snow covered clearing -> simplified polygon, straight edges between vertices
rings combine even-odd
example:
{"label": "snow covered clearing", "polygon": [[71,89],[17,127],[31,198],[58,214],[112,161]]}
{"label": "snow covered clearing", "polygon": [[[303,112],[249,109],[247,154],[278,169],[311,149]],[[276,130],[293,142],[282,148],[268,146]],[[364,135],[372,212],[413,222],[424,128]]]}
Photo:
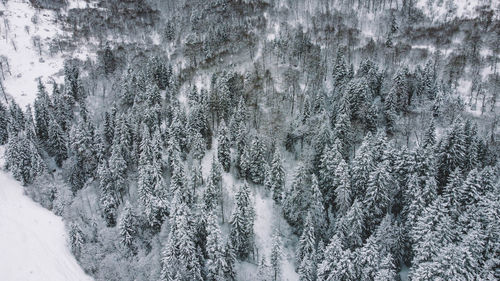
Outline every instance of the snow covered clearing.
{"label": "snow covered clearing", "polygon": [[[69,281],[88,281],[93,280],[86,275],[80,267],[69,249],[64,223],[61,218],[34,202],[24,194],[21,184],[4,171],[0,169],[0,280],[9,281],[28,281],[32,280],[41,281]],[[0,165],[3,166],[3,148],[0,149]]]}

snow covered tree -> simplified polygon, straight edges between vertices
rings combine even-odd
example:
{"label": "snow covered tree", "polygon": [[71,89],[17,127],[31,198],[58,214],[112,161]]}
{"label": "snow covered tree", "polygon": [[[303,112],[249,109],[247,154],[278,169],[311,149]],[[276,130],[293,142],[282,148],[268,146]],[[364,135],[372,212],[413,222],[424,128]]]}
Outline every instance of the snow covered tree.
{"label": "snow covered tree", "polygon": [[134,211],[131,206],[129,202],[127,202],[124,207],[122,215],[120,219],[118,227],[119,227],[120,239],[121,243],[127,248],[133,252],[135,251],[134,240],[137,234],[137,219]]}
{"label": "snow covered tree", "polygon": [[347,64],[345,60],[344,53],[339,48],[333,67],[333,80],[335,88],[336,88],[340,91],[342,86],[346,84],[346,83],[349,78],[349,70]]}
{"label": "snow covered tree", "polygon": [[353,198],[361,198],[364,196],[368,182],[369,176],[375,167],[375,164],[373,160],[373,153],[371,143],[371,133],[368,133],[365,137],[361,145],[358,150],[356,155],[352,163],[352,173],[351,182],[354,195]]}
{"label": "snow covered tree", "polygon": [[324,122],[317,133],[314,137],[312,141],[312,145],[314,149],[313,163],[313,167],[318,171],[322,164],[322,159],[324,156],[326,149],[333,145],[333,134],[331,130],[329,122]]}
{"label": "snow covered tree", "polygon": [[338,141],[337,148],[341,154],[344,159],[349,159],[351,149],[352,139],[353,138],[351,130],[352,127],[351,122],[349,115],[343,113],[337,116],[335,125],[334,129],[336,138],[336,141]]}
{"label": "snow covered tree", "polygon": [[38,176],[42,175],[47,169],[46,165],[32,140],[29,140],[24,134],[20,133],[18,136],[11,136],[7,145],[5,156],[5,160],[6,168],[11,171],[16,180],[20,180],[23,185],[31,184],[35,179]]}
{"label": "snow covered tree", "polygon": [[236,255],[241,259],[246,259],[252,250],[254,235],[253,228],[255,215],[250,197],[250,191],[247,183],[245,182],[240,188],[235,196],[236,204],[230,222],[231,227],[230,234],[231,243],[234,247]]}
{"label": "snow covered tree", "polygon": [[354,266],[358,280],[373,280],[377,271],[379,263],[381,259],[379,250],[379,246],[372,235],[366,242],[362,247],[356,249],[355,255],[356,257]]}
{"label": "snow covered tree", "polygon": [[104,218],[108,227],[114,227],[116,224],[117,211],[118,207],[118,203],[114,195],[111,190],[102,190],[100,196],[100,201]]}
{"label": "snow covered tree", "polygon": [[285,172],[282,164],[281,155],[278,149],[276,147],[273,157],[269,173],[269,182],[268,180],[269,188],[272,192],[274,201],[278,204],[280,204],[282,200],[285,183]]}
{"label": "snow covered tree", "polygon": [[215,155],[212,160],[211,170],[206,182],[207,182],[205,192],[204,190],[203,198],[204,206],[206,211],[210,211],[214,210],[219,206],[223,209],[222,194],[222,168]]}
{"label": "snow covered tree", "polygon": [[335,187],[336,185],[335,194],[335,202],[337,210],[341,215],[345,214],[348,210],[351,205],[353,196],[351,186],[348,167],[345,161],[342,159],[338,165],[335,171]]}
{"label": "snow covered tree", "polygon": [[[389,170],[389,166],[388,159],[379,165],[370,175],[368,180],[366,193],[364,203],[368,211],[367,215],[372,219],[381,218],[384,214],[384,213],[389,211],[391,206],[394,191],[397,187],[395,182]],[[376,221],[372,221],[373,224]]]}
{"label": "snow covered tree", "polygon": [[326,235],[325,226],[327,225],[325,208],[323,204],[324,198],[319,189],[318,184],[317,177],[313,174],[311,178],[311,187],[312,193],[310,205],[309,209],[309,213],[311,216],[314,223],[314,227],[316,232],[316,237],[319,239],[323,239]]}
{"label": "snow covered tree", "polygon": [[282,242],[277,232],[273,236],[273,244],[272,246],[270,259],[272,270],[272,276],[273,276],[272,280],[275,281],[279,280],[281,276],[282,260]]}
{"label": "snow covered tree", "polygon": [[78,223],[74,222],[70,224],[69,236],[70,248],[72,253],[78,258],[80,257],[83,245],[85,243],[85,239],[82,231]]}
{"label": "snow covered tree", "polygon": [[229,238],[225,246],[224,255],[225,262],[224,275],[226,279],[232,281],[236,280],[235,264],[236,262],[236,255],[230,239]]}
{"label": "snow covered tree", "polygon": [[245,145],[242,150],[240,156],[238,163],[239,173],[240,177],[244,179],[250,179],[250,170],[251,162],[250,147],[249,145]]}
{"label": "snow covered tree", "polygon": [[397,113],[398,115],[397,108],[397,98],[395,92],[391,91],[390,91],[385,98],[384,105],[384,115],[386,128],[386,132],[388,136],[393,136],[396,131]]}
{"label": "snow covered tree", "polygon": [[481,184],[480,173],[474,168],[468,175],[466,179],[463,184],[459,186],[458,190],[454,191],[458,194],[458,200],[463,208],[464,209],[470,206],[474,205],[480,200],[481,194],[481,188],[482,190]]}
{"label": "snow covered tree", "polygon": [[305,217],[306,217],[311,202],[312,192],[310,187],[309,172],[305,165],[301,163],[296,169],[294,179],[290,189],[286,190],[283,202],[283,211],[285,219],[293,226],[298,233],[301,233]]}
{"label": "snow covered tree", "polygon": [[170,231],[168,239],[162,253],[162,268],[160,280],[203,280],[202,275],[202,267],[200,263],[200,253],[196,246],[193,223],[191,219],[192,215],[189,209],[185,203],[179,200],[178,194],[176,194],[174,199],[174,205],[171,220]]}
{"label": "snow covered tree", "polygon": [[317,280],[323,281],[327,281],[356,280],[353,265],[352,255],[349,249],[344,250],[341,242],[337,235],[333,236],[325,250],[323,259],[318,266],[317,275]]}
{"label": "snow covered tree", "polygon": [[384,257],[381,261],[376,272],[373,280],[376,281],[394,281],[398,280],[396,271],[391,255],[389,254]]}
{"label": "snow covered tree", "polygon": [[299,267],[299,279],[301,280],[308,281],[312,281],[316,280],[317,270],[317,266],[314,253],[310,254],[308,254],[303,258],[301,263]]}
{"label": "snow covered tree", "polygon": [[218,158],[225,172],[229,172],[231,164],[231,160],[230,147],[231,146],[229,133],[225,123],[222,119],[220,126],[219,124],[218,145],[218,150],[217,148],[218,154]]}
{"label": "snow covered tree", "polygon": [[6,144],[8,140],[8,112],[6,108],[3,104],[4,103],[0,102],[0,145]]}
{"label": "snow covered tree", "polygon": [[453,171],[458,167],[462,167],[465,162],[465,136],[463,130],[463,123],[460,119],[456,119],[447,135],[442,138],[438,146],[438,175],[437,179],[440,186],[444,186],[447,182],[449,174]]}
{"label": "snow covered tree", "polygon": [[336,233],[338,238],[342,240],[344,244],[350,248],[358,247],[362,245],[366,227],[365,222],[365,215],[364,211],[360,202],[356,199],[351,206],[345,216],[343,216],[337,224],[336,229]]}
{"label": "snow covered tree", "polygon": [[109,166],[110,172],[114,187],[113,194],[108,194],[115,197],[116,201],[119,201],[124,194],[127,189],[126,176],[127,178],[127,164],[123,156],[122,151],[122,145],[119,140],[115,137],[112,147],[111,151],[111,155],[109,159]]}
{"label": "snow covered tree", "polygon": [[436,143],[435,128],[434,120],[431,120],[429,126],[425,132],[423,143],[423,147],[426,148],[433,148]]}
{"label": "snow covered tree", "polygon": [[215,216],[213,213],[208,213],[206,223],[207,232],[206,247],[207,256],[206,260],[207,278],[206,280],[224,280],[224,269],[227,267],[225,258],[224,257],[224,250],[221,232]]}
{"label": "snow covered tree", "polygon": [[[49,138],[49,121],[51,120],[50,116],[50,112],[51,102],[47,92],[46,91],[44,86],[40,79],[38,81],[38,90],[36,98],[34,104],[35,127],[35,131],[38,138],[44,145]],[[47,148],[51,148],[48,145]]]}
{"label": "snow covered tree", "polygon": [[315,222],[312,220],[314,219],[310,212],[309,212],[305,220],[304,229],[300,237],[296,252],[296,260],[298,265],[302,264],[304,258],[309,255],[314,254],[316,250],[316,237]]}
{"label": "snow covered tree", "polygon": [[336,171],[339,164],[343,159],[343,158],[338,148],[337,142],[333,145],[325,147],[324,152],[321,158],[319,169],[319,186],[321,191],[325,197],[325,203],[333,203],[335,196],[334,192],[337,186],[341,179],[336,177]]}
{"label": "snow covered tree", "polygon": [[196,132],[191,138],[191,151],[194,159],[198,161],[201,161],[205,153],[206,146],[205,141],[202,136],[199,132]]}
{"label": "snow covered tree", "polygon": [[263,184],[265,177],[265,167],[266,161],[265,150],[265,146],[262,142],[259,137],[256,136],[253,140],[250,146],[249,153],[250,160],[249,167],[249,175],[252,182],[259,184]]}
{"label": "snow covered tree", "polygon": [[65,159],[67,159],[67,147],[66,138],[62,129],[56,121],[52,117],[49,121],[48,130],[48,138],[45,142],[47,145],[50,155],[54,156],[57,165],[60,166]]}

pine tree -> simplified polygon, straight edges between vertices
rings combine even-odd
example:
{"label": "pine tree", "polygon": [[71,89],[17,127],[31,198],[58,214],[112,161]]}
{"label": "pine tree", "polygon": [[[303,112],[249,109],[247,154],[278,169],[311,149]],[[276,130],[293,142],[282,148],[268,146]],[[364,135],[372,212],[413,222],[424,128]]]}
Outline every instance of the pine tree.
{"label": "pine tree", "polygon": [[218,158],[225,172],[229,172],[231,164],[230,143],[230,138],[228,130],[224,121],[223,119],[219,127],[218,144]]}
{"label": "pine tree", "polygon": [[[50,108],[51,104],[50,99],[41,80],[38,80],[38,91],[37,96],[35,100],[34,105],[35,113],[34,111],[35,119],[35,131],[38,138],[44,144],[49,138],[49,132],[50,112]],[[49,148],[50,146],[46,147]]]}
{"label": "pine tree", "polygon": [[205,151],[206,147],[205,142],[202,136],[199,132],[197,132],[192,136],[191,143],[191,151],[194,159],[201,161],[205,153]]}
{"label": "pine tree", "polygon": [[397,278],[397,274],[392,259],[391,255],[389,254],[384,257],[379,265],[377,272],[376,272],[373,280],[376,281],[394,281],[398,280]]}
{"label": "pine tree", "polygon": [[69,239],[71,252],[78,258],[79,258],[81,254],[82,248],[84,245],[85,241],[83,233],[80,227],[77,223],[74,222],[70,224]]}
{"label": "pine tree", "polygon": [[316,249],[316,232],[315,228],[312,214],[309,212],[306,218],[304,228],[302,233],[299,239],[299,243],[297,247],[296,258],[297,264],[302,264],[304,258],[309,255],[315,253]]}
{"label": "pine tree", "polygon": [[3,145],[7,143],[8,141],[8,112],[6,108],[3,104],[4,103],[0,102],[0,145]]}
{"label": "pine tree", "polygon": [[392,91],[390,91],[385,98],[384,105],[384,115],[386,127],[386,132],[388,136],[393,136],[396,130],[397,114],[398,114],[397,109],[397,100],[396,93]]}
{"label": "pine tree", "polygon": [[356,273],[359,280],[373,280],[377,271],[379,263],[381,259],[379,250],[379,246],[372,235],[366,242],[363,246],[357,249],[355,255],[356,255],[355,266]]}
{"label": "pine tree", "polygon": [[118,207],[118,203],[116,200],[114,195],[111,190],[102,190],[100,196],[100,201],[104,218],[108,227],[114,227],[116,224],[117,211]]}
{"label": "pine tree", "polygon": [[336,177],[336,171],[338,166],[343,159],[338,147],[337,141],[334,145],[326,147],[322,156],[319,168],[319,185],[321,191],[325,197],[325,202],[329,203],[333,203],[335,196],[334,192],[341,180],[341,179]]}
{"label": "pine tree", "polygon": [[226,244],[224,253],[225,265],[224,272],[226,280],[232,281],[236,280],[235,264],[236,262],[236,255],[230,239],[229,238]]}
{"label": "pine tree", "polygon": [[319,170],[322,164],[322,159],[326,149],[333,145],[333,134],[330,128],[329,122],[324,122],[322,126],[320,127],[319,131],[313,139],[312,143],[314,150],[313,166],[315,170]]}
{"label": "pine tree", "polygon": [[434,120],[432,119],[429,125],[429,126],[425,132],[423,143],[423,147],[426,148],[433,148],[436,143],[435,128]]}
{"label": "pine tree", "polygon": [[458,193],[458,199],[462,207],[465,208],[475,205],[479,201],[481,196],[480,192],[482,188],[480,184],[481,184],[481,180],[479,172],[474,168],[468,175],[466,179],[456,192]]}
{"label": "pine tree", "polygon": [[67,157],[67,149],[66,138],[61,128],[57,122],[52,118],[51,118],[49,122],[48,131],[48,138],[46,141],[48,148],[49,153],[55,157],[56,163],[60,168],[62,163]]}
{"label": "pine tree", "polygon": [[239,166],[239,174],[241,178],[246,179],[250,179],[250,168],[252,159],[251,158],[249,145],[245,145],[241,154],[240,153]]}
{"label": "pine tree", "polygon": [[32,140],[30,140],[23,134],[18,134],[20,135],[10,137],[7,146],[5,154],[6,166],[12,173],[15,179],[20,181],[24,185],[31,184],[36,178],[38,176],[42,175],[47,170],[45,163],[42,158]]}
{"label": "pine tree", "polygon": [[283,256],[282,249],[281,240],[277,232],[273,236],[273,244],[272,246],[270,259],[272,270],[272,276],[273,276],[272,280],[275,281],[279,280],[281,275],[282,261],[282,254]]}
{"label": "pine tree", "polygon": [[215,216],[212,212],[207,215],[207,226],[206,226],[208,235],[207,236],[206,247],[207,257],[206,262],[207,276],[207,280],[224,280],[224,270],[227,266],[224,257],[224,250],[222,240],[222,235],[218,224]]}
{"label": "pine tree", "polygon": [[351,120],[348,114],[342,113],[336,118],[335,129],[335,135],[339,144],[337,144],[337,149],[341,152],[343,159],[348,159],[350,155],[351,145],[353,136],[351,130],[352,125],[351,124]]}
{"label": "pine tree", "polygon": [[463,185],[462,173],[460,169],[456,168],[450,175],[447,185],[443,188],[443,192],[442,196],[449,202],[450,206],[450,211],[452,215],[455,219],[458,218],[461,205],[461,199],[460,192]]}
{"label": "pine tree", "polygon": [[265,147],[259,137],[255,137],[252,142],[250,146],[249,155],[250,156],[249,175],[252,182],[259,184],[263,184],[265,177],[265,166],[266,162],[265,151]]}
{"label": "pine tree", "polygon": [[344,53],[340,49],[338,50],[336,58],[335,63],[333,67],[333,77],[334,87],[340,90],[341,91],[342,86],[346,84],[346,83],[349,78],[349,72],[347,64],[345,60]]}
{"label": "pine tree", "polygon": [[317,272],[317,267],[316,263],[315,256],[314,254],[307,254],[302,260],[302,261],[299,267],[299,278],[300,280],[309,281],[315,281],[316,279]]}
{"label": "pine tree", "polygon": [[125,205],[122,216],[119,223],[119,231],[122,244],[131,251],[133,252],[135,251],[134,240],[136,236],[137,232],[137,219],[135,214],[129,202],[128,201]]}
{"label": "pine tree", "polygon": [[341,239],[345,245],[346,245],[350,248],[358,247],[362,245],[366,226],[365,225],[365,215],[364,211],[360,202],[356,199],[351,206],[345,216],[343,216],[337,225],[336,233],[339,239]]}
{"label": "pine tree", "polygon": [[114,141],[112,146],[111,155],[109,159],[109,167],[113,184],[114,186],[113,194],[108,195],[115,197],[115,201],[119,201],[124,194],[125,190],[127,190],[126,176],[127,168],[127,164],[122,154],[122,146],[119,140],[115,137]]}
{"label": "pine tree", "polygon": [[9,110],[10,116],[8,124],[9,125],[8,130],[10,135],[15,135],[19,133],[25,129],[25,117],[23,111],[15,101],[11,101],[9,105]]}
{"label": "pine tree", "polygon": [[234,247],[236,255],[241,259],[246,259],[252,250],[254,235],[253,229],[254,221],[254,212],[252,204],[250,200],[250,191],[247,183],[244,183],[235,196],[236,204],[230,222],[231,226],[230,235],[231,242]]}
{"label": "pine tree", "polygon": [[191,170],[190,177],[189,185],[190,184],[192,194],[196,194],[198,192],[196,192],[203,184],[202,169],[201,165],[197,164],[194,164]]}
{"label": "pine tree", "polygon": [[171,213],[171,226],[169,237],[162,254],[162,265],[161,280],[202,280],[202,267],[200,263],[200,253],[196,246],[193,223],[191,219],[191,214],[189,209],[185,203],[179,200],[178,193],[174,197],[174,205],[171,209],[176,211]]}
{"label": "pine tree", "polygon": [[437,179],[440,186],[444,186],[447,182],[449,174],[453,171],[458,167],[462,167],[463,163],[465,163],[465,136],[463,130],[463,125],[462,120],[458,119],[454,121],[451,129],[447,135],[440,141],[438,151],[438,175]]}
{"label": "pine tree", "polygon": [[311,216],[314,223],[314,227],[316,232],[316,237],[320,239],[324,238],[326,235],[325,226],[327,225],[326,218],[326,214],[325,209],[323,203],[324,199],[318,186],[318,182],[316,177],[313,173],[311,181],[311,187],[312,193],[310,205],[309,209],[309,213]]}
{"label": "pine tree", "polygon": [[323,281],[332,280],[338,281],[343,280],[356,280],[354,275],[353,264],[351,253],[348,249],[346,250],[343,249],[342,244],[339,238],[335,235],[330,241],[324,252],[324,258],[318,266],[317,275],[317,280]]}
{"label": "pine tree", "polygon": [[304,164],[300,164],[296,169],[294,179],[291,188],[286,190],[283,202],[283,210],[285,219],[293,226],[298,233],[301,233],[305,217],[306,217],[312,199],[312,191],[310,187],[309,176],[309,172]]}
{"label": "pine tree", "polygon": [[351,179],[352,187],[354,195],[353,198],[361,198],[364,196],[370,173],[372,172],[375,166],[373,159],[373,153],[371,145],[371,140],[372,136],[369,132],[365,137],[353,161],[352,168],[352,175]]}
{"label": "pine tree", "polygon": [[388,212],[392,201],[393,193],[394,188],[396,188],[396,183],[390,173],[389,168],[389,163],[387,159],[378,166],[370,175],[368,180],[366,193],[364,201],[364,204],[367,208],[370,219],[380,218],[385,212]]}
{"label": "pine tree", "polygon": [[269,174],[269,188],[272,192],[273,196],[273,200],[278,204],[280,204],[282,200],[285,183],[285,172],[282,164],[281,155],[278,149],[276,147],[273,157]]}
{"label": "pine tree", "polygon": [[345,161],[342,159],[338,165],[335,171],[335,177],[336,181],[335,186],[336,186],[335,193],[335,203],[339,214],[344,215],[348,210],[351,205],[352,200],[353,196],[352,192],[351,185],[349,178],[349,174],[348,167]]}

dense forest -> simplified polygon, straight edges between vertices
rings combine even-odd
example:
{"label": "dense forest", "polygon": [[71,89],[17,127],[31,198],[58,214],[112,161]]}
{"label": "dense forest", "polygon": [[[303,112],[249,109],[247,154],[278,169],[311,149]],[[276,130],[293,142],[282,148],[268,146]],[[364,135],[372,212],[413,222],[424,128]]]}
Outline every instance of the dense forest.
{"label": "dense forest", "polygon": [[[471,17],[454,17],[461,4],[444,0],[165,0],[89,1],[85,7],[68,9],[66,1],[30,0],[35,8],[58,10],[59,22],[73,37],[52,39],[56,48],[69,49],[88,39],[98,44],[96,59],[69,58],[64,62],[63,83],[39,81],[34,104],[23,109],[8,95],[0,103],[0,144],[5,145],[5,167],[23,184],[28,195],[66,221],[71,250],[85,271],[97,280],[387,280],[500,280],[500,215],[499,112],[500,6],[489,0],[478,6]],[[436,8],[446,11],[437,18]]]}

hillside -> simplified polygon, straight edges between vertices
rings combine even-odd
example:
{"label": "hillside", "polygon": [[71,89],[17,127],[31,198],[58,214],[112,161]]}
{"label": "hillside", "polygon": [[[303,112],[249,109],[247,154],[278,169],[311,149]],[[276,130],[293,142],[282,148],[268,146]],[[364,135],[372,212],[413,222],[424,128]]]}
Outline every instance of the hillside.
{"label": "hillside", "polygon": [[[8,228],[0,248],[9,251],[3,263],[6,280],[54,279],[137,280],[494,280],[498,279],[500,168],[499,160],[500,24],[500,2],[485,0],[317,0],[164,0],[5,0],[0,2],[0,143],[6,152],[0,179],[0,198],[10,202],[2,206]],[[8,246],[14,243],[24,244],[18,250]]]}

